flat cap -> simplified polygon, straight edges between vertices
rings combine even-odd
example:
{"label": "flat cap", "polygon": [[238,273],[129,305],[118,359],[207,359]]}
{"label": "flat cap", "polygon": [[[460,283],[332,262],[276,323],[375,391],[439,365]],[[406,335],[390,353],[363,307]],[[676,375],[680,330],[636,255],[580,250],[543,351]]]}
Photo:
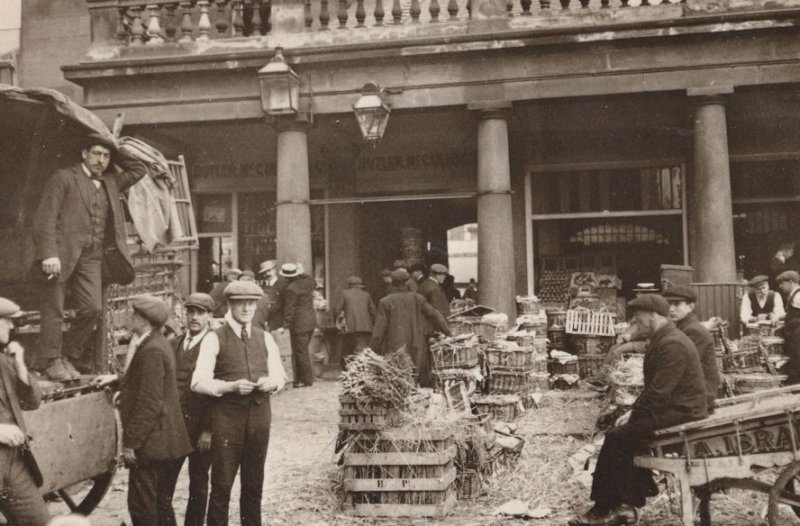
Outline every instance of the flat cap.
{"label": "flat cap", "polygon": [[792,270],[784,271],[776,277],[776,282],[787,282],[800,283],[800,275],[798,272]]}
{"label": "flat cap", "polygon": [[346,281],[348,285],[353,286],[359,286],[363,285],[363,282],[361,278],[357,276],[349,276]]}
{"label": "flat cap", "polygon": [[664,297],[658,294],[644,294],[627,303],[631,309],[652,312],[659,314],[666,317],[669,313],[669,303]]}
{"label": "flat cap", "polygon": [[163,326],[169,317],[169,308],[166,303],[156,296],[146,294],[133,297],[130,301],[131,307],[144,318],[157,327]]}
{"label": "flat cap", "polygon": [[253,271],[249,270],[245,270],[239,275],[238,279],[240,280],[244,280],[255,281],[255,274]]}
{"label": "flat cap", "polygon": [[381,277],[390,277],[393,271],[387,268],[385,269],[383,269],[380,274]]}
{"label": "flat cap", "polygon": [[284,263],[281,267],[279,274],[284,277],[294,277],[299,276],[302,272],[296,263]]}
{"label": "flat cap", "polygon": [[399,270],[394,270],[391,274],[391,278],[393,283],[404,283],[406,282],[411,278],[408,272],[402,269],[397,269]]}
{"label": "flat cap", "polygon": [[406,269],[407,265],[406,261],[402,259],[398,259],[393,262],[393,269],[397,270],[401,268]]}
{"label": "flat cap", "polygon": [[229,300],[259,300],[263,295],[263,291],[255,282],[249,281],[234,281],[225,287],[224,292],[225,297]]}
{"label": "flat cap", "polygon": [[241,270],[237,268],[231,268],[224,272],[226,276],[235,276],[237,277],[242,274]]}
{"label": "flat cap", "polygon": [[6,298],[0,297],[0,318],[14,318],[19,317],[23,315],[23,313],[18,305],[12,301]]}
{"label": "flat cap", "polygon": [[448,269],[445,265],[437,263],[430,265],[430,272],[433,273],[442,274],[446,274],[448,273]]}
{"label": "flat cap", "polygon": [[214,302],[213,298],[209,295],[205,293],[196,292],[198,293],[193,293],[188,296],[184,303],[184,307],[193,307],[202,309],[209,312],[214,310]]}
{"label": "flat cap", "polygon": [[768,276],[764,275],[758,275],[751,278],[748,282],[748,286],[753,287],[763,282],[767,282],[768,280]]}
{"label": "flat cap", "polygon": [[423,264],[419,263],[415,263],[411,265],[406,269],[410,272],[420,271],[424,272],[425,268]]}
{"label": "flat cap", "polygon": [[662,296],[669,301],[683,301],[692,303],[697,301],[696,293],[690,288],[686,286],[675,286],[663,291]]}
{"label": "flat cap", "polygon": [[110,136],[106,136],[102,134],[98,133],[89,133],[86,137],[84,144],[84,148],[88,150],[93,146],[98,145],[108,148],[112,153],[118,152],[118,146],[114,140]]}

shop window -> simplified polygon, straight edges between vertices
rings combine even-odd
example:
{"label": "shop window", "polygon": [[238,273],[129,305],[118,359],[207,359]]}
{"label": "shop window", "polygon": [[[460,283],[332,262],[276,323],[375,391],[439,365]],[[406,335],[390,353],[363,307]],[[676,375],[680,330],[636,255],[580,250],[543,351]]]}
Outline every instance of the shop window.
{"label": "shop window", "polygon": [[635,243],[660,244],[669,244],[670,241],[668,236],[658,232],[654,229],[643,225],[633,224],[604,224],[587,227],[570,236],[569,242],[585,246],[603,244],[603,245]]}
{"label": "shop window", "polygon": [[228,233],[233,231],[232,208],[231,194],[200,194],[196,196],[197,214],[196,212],[198,232],[201,234]]}
{"label": "shop window", "polygon": [[800,196],[800,160],[771,160],[769,161],[735,162],[731,163],[731,174],[732,194],[734,199],[785,198]]}
{"label": "shop window", "polygon": [[184,158],[182,154],[177,161],[168,161],[168,167],[176,183],[173,189],[173,196],[176,207],[181,228],[181,236],[172,240],[172,245],[196,248],[198,244],[197,229],[188,180],[187,170]]}

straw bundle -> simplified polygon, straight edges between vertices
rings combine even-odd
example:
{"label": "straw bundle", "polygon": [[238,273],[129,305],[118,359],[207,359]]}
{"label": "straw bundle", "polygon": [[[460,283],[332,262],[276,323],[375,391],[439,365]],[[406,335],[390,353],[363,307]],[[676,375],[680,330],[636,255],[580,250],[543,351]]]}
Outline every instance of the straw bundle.
{"label": "straw bundle", "polygon": [[384,357],[380,356],[370,349],[365,350],[348,358],[346,370],[341,375],[343,392],[355,398],[358,405],[364,407],[371,403],[383,403],[391,407],[401,409],[406,407],[411,396],[417,390],[413,365],[410,356],[402,348]]}

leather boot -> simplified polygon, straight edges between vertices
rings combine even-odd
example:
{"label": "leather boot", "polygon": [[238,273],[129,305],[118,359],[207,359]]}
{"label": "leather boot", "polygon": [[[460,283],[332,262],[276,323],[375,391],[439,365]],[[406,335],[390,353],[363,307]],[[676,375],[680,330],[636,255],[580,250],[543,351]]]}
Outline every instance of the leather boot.
{"label": "leather boot", "polygon": [[72,380],[72,376],[65,366],[61,358],[55,358],[50,360],[49,366],[45,369],[45,376],[50,380],[56,382],[64,382]]}

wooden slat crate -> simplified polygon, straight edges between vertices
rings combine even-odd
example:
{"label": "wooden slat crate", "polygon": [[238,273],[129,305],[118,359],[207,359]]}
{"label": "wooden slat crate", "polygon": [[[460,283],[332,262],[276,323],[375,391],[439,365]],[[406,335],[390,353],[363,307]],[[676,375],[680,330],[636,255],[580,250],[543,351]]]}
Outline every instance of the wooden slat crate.
{"label": "wooden slat crate", "polygon": [[591,336],[615,336],[616,313],[601,311],[595,311],[579,309],[571,309],[567,311],[566,320],[566,333]]}
{"label": "wooden slat crate", "polygon": [[396,424],[399,418],[399,411],[393,408],[377,403],[369,403],[365,405],[359,405],[354,397],[347,395],[342,395],[339,397],[340,403],[340,420],[339,427],[341,430],[356,431],[362,431],[379,430]]}
{"label": "wooden slat crate", "polygon": [[415,429],[388,429],[371,436],[366,436],[355,441],[344,457],[344,512],[358,517],[444,517],[454,508],[456,500],[456,448],[452,435],[442,431]]}

